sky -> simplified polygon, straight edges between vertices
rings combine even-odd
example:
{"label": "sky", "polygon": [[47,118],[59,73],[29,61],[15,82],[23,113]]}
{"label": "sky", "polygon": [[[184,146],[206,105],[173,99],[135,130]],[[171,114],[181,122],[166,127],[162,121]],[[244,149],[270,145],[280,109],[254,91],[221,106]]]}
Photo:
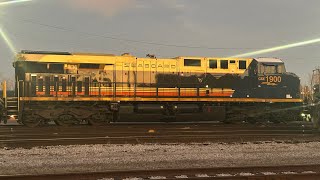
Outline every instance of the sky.
{"label": "sky", "polygon": [[[127,53],[144,58],[146,54],[154,54],[159,57],[194,56],[227,57],[258,50],[303,41],[320,38],[320,0],[183,0],[32,0],[32,1],[0,6],[0,25],[7,35],[16,50],[40,50],[74,52],[92,52],[118,54]],[[287,70],[298,74],[305,83],[315,67],[320,66],[320,42],[309,45],[257,55],[252,57],[274,57],[281,58],[286,64]],[[14,54],[2,38],[0,40],[0,53],[1,57],[0,74],[0,79],[14,78],[14,70],[12,66],[14,59]],[[10,0],[0,0],[1,3]]]}

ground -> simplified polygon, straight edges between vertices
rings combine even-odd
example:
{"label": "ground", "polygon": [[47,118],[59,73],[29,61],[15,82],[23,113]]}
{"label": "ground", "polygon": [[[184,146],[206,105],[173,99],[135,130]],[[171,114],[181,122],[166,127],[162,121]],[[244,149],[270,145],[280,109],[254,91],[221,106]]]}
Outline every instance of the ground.
{"label": "ground", "polygon": [[320,148],[320,142],[298,143],[260,142],[262,143],[241,143],[235,144],[215,143],[193,144],[168,144],[110,145],[82,145],[36,147],[29,149],[12,149],[6,148],[0,149],[0,163],[1,175],[32,174],[37,174],[81,172],[96,171],[119,170],[170,168],[186,168],[209,167],[251,166],[288,165],[319,164],[320,160],[320,153],[317,152]]}

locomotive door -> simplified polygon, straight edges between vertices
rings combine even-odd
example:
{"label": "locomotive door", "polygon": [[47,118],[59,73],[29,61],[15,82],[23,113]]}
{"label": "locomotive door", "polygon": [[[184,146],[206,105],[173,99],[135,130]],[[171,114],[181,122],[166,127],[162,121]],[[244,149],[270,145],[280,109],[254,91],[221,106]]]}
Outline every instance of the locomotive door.
{"label": "locomotive door", "polygon": [[127,60],[123,62],[122,71],[123,80],[122,84],[123,96],[127,96],[128,97],[132,95],[133,95],[134,89],[134,77],[133,68],[131,64],[131,61]]}

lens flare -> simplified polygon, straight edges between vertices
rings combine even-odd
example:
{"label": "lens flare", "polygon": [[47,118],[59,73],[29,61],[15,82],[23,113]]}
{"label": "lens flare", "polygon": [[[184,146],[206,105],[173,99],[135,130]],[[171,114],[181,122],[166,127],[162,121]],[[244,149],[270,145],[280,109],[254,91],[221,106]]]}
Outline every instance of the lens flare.
{"label": "lens flare", "polygon": [[[1,26],[0,27],[0,35],[4,41],[11,51],[11,52],[15,53],[17,52],[15,47],[14,46],[12,42]],[[29,2],[33,0],[14,0],[10,1],[0,2],[0,7],[2,6],[14,4],[18,3]]]}
{"label": "lens flare", "polygon": [[13,44],[10,39],[5,32],[1,26],[0,27],[0,35],[4,41],[11,51],[11,52],[15,53],[17,52]]}
{"label": "lens flare", "polygon": [[260,54],[272,52],[282,50],[296,47],[303,46],[320,42],[320,38],[316,39],[314,39],[306,41],[294,43],[286,45],[274,47],[257,51],[241,54],[239,54],[231,57],[245,57],[258,55]]}
{"label": "lens flare", "polygon": [[31,0],[14,0],[10,1],[0,2],[0,6],[9,5],[17,3],[28,2],[33,1]]}

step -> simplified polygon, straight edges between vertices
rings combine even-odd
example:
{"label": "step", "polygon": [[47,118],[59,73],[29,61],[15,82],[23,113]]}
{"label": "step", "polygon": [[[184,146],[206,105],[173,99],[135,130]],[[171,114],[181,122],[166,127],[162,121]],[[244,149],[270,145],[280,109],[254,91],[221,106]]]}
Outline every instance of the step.
{"label": "step", "polygon": [[7,101],[7,104],[18,104],[18,102],[16,101]]}
{"label": "step", "polygon": [[11,100],[7,99],[7,102],[18,102],[18,100]]}
{"label": "step", "polygon": [[7,112],[18,112],[18,110],[16,109],[11,109],[7,110]]}
{"label": "step", "polygon": [[7,107],[18,107],[18,104],[7,104]]}
{"label": "step", "polygon": [[18,97],[7,97],[7,100],[18,100]]}
{"label": "step", "polygon": [[16,114],[12,114],[10,115],[6,115],[9,116],[13,116],[18,117],[18,115]]}
{"label": "step", "polygon": [[11,111],[14,110],[18,111],[17,110],[19,109],[15,107],[16,108],[8,108],[6,109]]}
{"label": "step", "polygon": [[17,106],[19,104],[17,103],[7,103],[7,106]]}
{"label": "step", "polygon": [[7,115],[7,119],[14,118],[16,120],[18,120],[18,115]]}

